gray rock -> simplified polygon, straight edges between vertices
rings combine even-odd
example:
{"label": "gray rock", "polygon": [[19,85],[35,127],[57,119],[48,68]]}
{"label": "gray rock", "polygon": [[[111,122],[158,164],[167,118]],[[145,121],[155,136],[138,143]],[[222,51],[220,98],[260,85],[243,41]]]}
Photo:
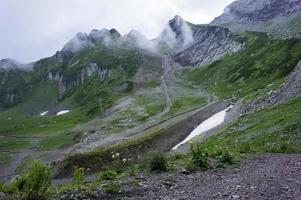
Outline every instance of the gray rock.
{"label": "gray rock", "polygon": [[227,7],[222,15],[214,19],[211,23],[213,25],[217,25],[227,27],[232,31],[236,32],[253,31],[268,32],[274,35],[286,37],[301,37],[300,31],[301,31],[299,27],[301,23],[300,19],[301,15],[301,5],[300,0],[237,0],[231,4]]}

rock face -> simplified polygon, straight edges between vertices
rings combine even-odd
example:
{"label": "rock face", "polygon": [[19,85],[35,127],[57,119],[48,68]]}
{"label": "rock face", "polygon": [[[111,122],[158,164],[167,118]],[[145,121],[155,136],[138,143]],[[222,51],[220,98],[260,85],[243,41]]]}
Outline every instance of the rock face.
{"label": "rock face", "polygon": [[66,91],[73,88],[81,85],[90,77],[94,75],[95,75],[100,78],[100,80],[104,81],[105,80],[111,75],[111,71],[110,69],[106,69],[100,66],[96,63],[91,62],[80,70],[77,74],[75,78],[70,79],[69,77],[65,77],[64,75],[59,72],[49,72],[48,75],[48,80],[50,81],[54,81],[58,85],[58,89],[60,98],[62,98]]}
{"label": "rock face", "polygon": [[269,32],[275,35],[281,36],[296,37],[301,37],[301,0],[237,0],[225,8],[224,13],[220,16],[214,19],[211,23],[213,25],[217,25],[227,27],[232,31],[236,32],[253,31],[258,31]]}
{"label": "rock face", "polygon": [[242,108],[243,112],[244,113],[248,113],[257,111],[265,108],[284,103],[290,99],[301,95],[301,62],[300,60],[297,66],[296,66],[294,70],[287,78],[284,84],[281,85],[277,91],[271,91],[265,96],[257,99],[251,103],[247,105]]}
{"label": "rock face", "polygon": [[0,110],[7,107],[11,106],[20,101],[21,101],[25,81],[23,75],[28,74],[32,67],[32,64],[21,64],[17,62],[14,60],[7,58],[8,59],[4,59],[0,60]]}
{"label": "rock face", "polygon": [[166,47],[171,49],[170,54],[173,56],[174,60],[184,66],[189,65],[206,64],[214,61],[229,53],[234,53],[241,49],[242,45],[238,42],[234,40],[235,35],[227,29],[215,26],[201,25],[196,25],[189,23],[185,21],[179,16],[176,15],[174,19],[170,20],[168,24],[157,40],[157,49]]}
{"label": "rock face", "polygon": [[179,63],[184,66],[187,65],[207,64],[216,60],[224,56],[224,55],[234,53],[240,50],[244,45],[234,40],[235,35],[227,29],[215,26],[211,26],[191,25],[191,29],[193,34],[193,41],[187,48],[173,56],[175,61]]}

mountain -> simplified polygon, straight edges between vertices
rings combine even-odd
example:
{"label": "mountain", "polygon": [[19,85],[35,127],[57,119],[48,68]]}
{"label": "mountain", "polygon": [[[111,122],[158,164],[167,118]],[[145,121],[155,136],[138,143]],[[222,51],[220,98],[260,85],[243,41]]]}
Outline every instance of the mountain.
{"label": "mountain", "polygon": [[16,69],[31,70],[33,66],[33,64],[31,63],[27,64],[23,64],[19,63],[16,61],[12,59],[8,58],[0,60],[0,71],[1,69],[3,70]]}
{"label": "mountain", "polygon": [[[300,25],[300,1],[292,0],[238,0],[227,7],[224,14],[218,17],[210,24],[192,24],[177,15],[164,26],[161,33],[154,40],[150,40],[134,29],[123,36],[115,29],[95,29],[88,33],[79,33],[52,56],[38,60],[28,67],[10,59],[0,60],[0,177],[8,181],[17,170],[27,169],[32,159],[41,159],[50,165],[59,184],[65,176],[71,176],[75,168],[82,168],[94,178],[94,173],[102,171],[101,178],[111,180],[101,182],[101,186],[97,186],[95,194],[100,195],[98,199],[115,199],[125,195],[135,195],[140,193],[127,192],[133,187],[147,192],[149,184],[132,184],[132,180],[126,181],[128,174],[142,173],[148,175],[148,153],[154,150],[168,152],[192,134],[196,127],[201,127],[210,121],[214,124],[223,119],[218,126],[194,138],[191,145],[185,144],[178,149],[180,153],[165,156],[160,153],[150,157],[151,168],[158,163],[164,165],[167,161],[168,167],[159,168],[165,170],[170,168],[181,172],[153,176],[156,183],[161,184],[165,176],[180,176],[185,185],[188,179],[195,190],[201,190],[189,176],[182,177],[199,169],[224,168],[249,154],[282,153],[294,153],[294,159],[301,151],[301,120],[300,116],[301,108],[301,38],[298,37]],[[207,198],[222,196],[213,186],[212,193]],[[59,199],[70,199],[77,190],[72,191]],[[222,169],[210,171],[210,176],[216,176]],[[176,187],[175,196],[166,199],[178,199],[179,191]],[[172,191],[173,183],[162,183]],[[266,188],[256,182],[253,188]],[[231,198],[237,198],[237,186]],[[251,185],[242,181],[240,188]],[[257,178],[262,183],[265,172]],[[288,167],[280,165],[282,173]],[[224,181],[227,188],[234,188],[228,185],[229,181]],[[271,176],[278,177],[272,169]],[[91,194],[88,186],[85,191]],[[158,190],[152,187],[151,193]],[[202,175],[207,172],[195,172]],[[231,197],[227,190],[227,197]]]}
{"label": "mountain", "polygon": [[212,21],[211,24],[226,27],[232,31],[240,33],[246,31],[253,31],[268,32],[272,34],[277,36],[290,37],[301,37],[301,0],[238,0],[226,7],[223,14]]}
{"label": "mountain", "polygon": [[158,41],[157,48],[167,48],[171,49],[171,53],[175,61],[179,63],[184,66],[191,65],[191,66],[199,64],[207,64],[212,62],[224,56],[224,55],[234,53],[238,51],[242,48],[243,44],[235,39],[236,35],[230,31],[226,28],[222,28],[217,26],[201,25],[197,25],[184,21],[184,19],[179,16],[175,16],[168,24],[160,35]]}

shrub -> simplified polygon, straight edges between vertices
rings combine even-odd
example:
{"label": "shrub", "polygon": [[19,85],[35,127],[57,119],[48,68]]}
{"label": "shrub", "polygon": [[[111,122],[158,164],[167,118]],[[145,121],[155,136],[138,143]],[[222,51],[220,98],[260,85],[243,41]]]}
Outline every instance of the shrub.
{"label": "shrub", "polygon": [[40,161],[34,161],[30,167],[29,170],[28,174],[24,176],[17,176],[12,180],[12,184],[14,189],[19,197],[24,200],[41,200],[46,199],[46,193],[49,188],[51,184],[52,174],[50,168],[45,165]]}
{"label": "shrub", "polygon": [[249,153],[251,150],[250,144],[248,143],[242,143],[240,146],[240,153]]}
{"label": "shrub", "polygon": [[105,188],[105,192],[110,193],[116,193],[120,192],[121,188],[120,184],[116,183],[113,182],[113,183],[108,184]]}
{"label": "shrub", "polygon": [[149,167],[151,171],[167,171],[167,160],[165,155],[163,154],[165,153],[159,152],[154,152],[150,154],[149,163]]}
{"label": "shrub", "polygon": [[198,168],[196,166],[192,160],[187,160],[184,164],[185,171],[186,169],[188,172],[192,172],[196,170]]}
{"label": "shrub", "polygon": [[73,181],[75,184],[77,188],[77,190],[81,190],[84,182],[84,168],[76,168],[76,170],[74,172],[73,177]]}
{"label": "shrub", "polygon": [[234,159],[232,155],[228,152],[224,152],[219,156],[218,157],[218,162],[221,164],[225,164],[232,165],[234,163]]}
{"label": "shrub", "polygon": [[114,170],[108,170],[101,172],[100,176],[102,178],[100,179],[107,180],[113,180],[117,177],[118,173]]}
{"label": "shrub", "polygon": [[191,153],[193,163],[198,167],[202,169],[207,169],[209,168],[207,154],[203,153],[201,148],[200,144],[196,144],[198,143],[194,144],[191,144],[190,147],[190,155]]}

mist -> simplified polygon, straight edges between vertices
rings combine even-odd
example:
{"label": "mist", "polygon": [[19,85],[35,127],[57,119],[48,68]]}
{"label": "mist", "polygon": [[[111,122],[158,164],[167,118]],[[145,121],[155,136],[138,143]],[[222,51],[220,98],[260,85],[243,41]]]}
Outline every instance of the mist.
{"label": "mist", "polygon": [[182,16],[186,20],[190,22],[199,24],[208,23],[215,17],[221,14],[226,6],[234,0],[146,0],[142,1],[138,0],[129,0],[125,1],[115,0],[42,0],[28,0],[24,1],[16,0],[1,0],[0,9],[0,42],[1,46],[0,51],[0,59],[9,57],[23,63],[28,63],[46,57],[53,55],[56,51],[62,49],[65,44],[79,32],[84,32],[88,33],[92,30],[105,28],[109,30],[114,27],[123,35],[128,33],[132,30],[137,30],[147,38],[152,39],[159,35],[166,23],[177,14]]}

